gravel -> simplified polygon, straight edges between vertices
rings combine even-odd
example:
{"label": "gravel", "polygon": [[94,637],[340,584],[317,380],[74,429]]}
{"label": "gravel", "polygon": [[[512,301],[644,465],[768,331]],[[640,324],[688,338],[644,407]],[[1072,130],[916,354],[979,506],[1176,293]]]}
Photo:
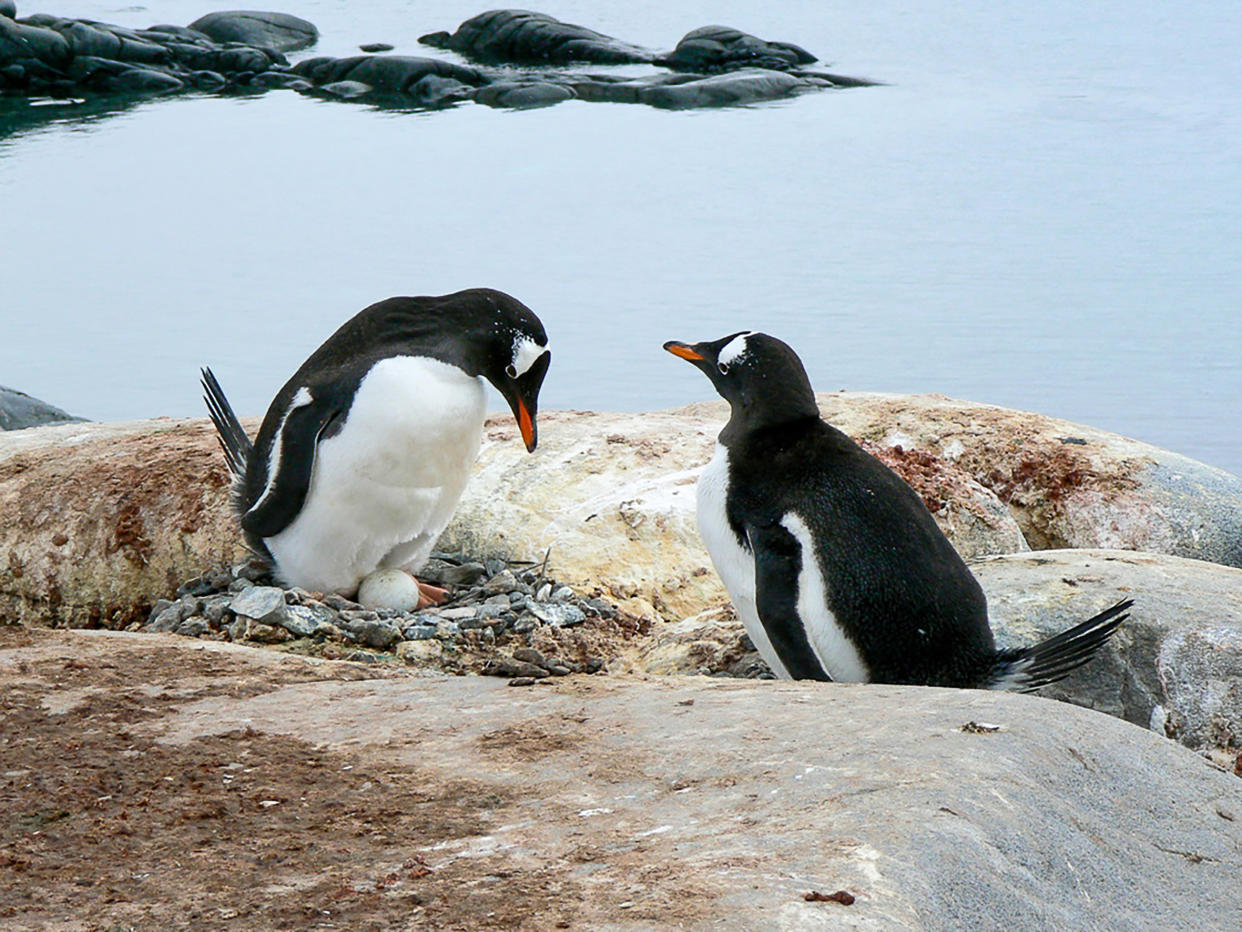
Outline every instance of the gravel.
{"label": "gravel", "polygon": [[[479,559],[467,554],[436,553],[419,575],[422,581],[448,589],[450,598],[441,606],[403,612],[389,609],[368,609],[342,596],[281,587],[258,559],[209,570],[179,587],[174,598],[157,600],[141,630],[220,640],[245,641],[366,663],[448,657],[468,648],[489,650],[479,672],[533,682],[556,676],[603,671],[603,659],[592,657],[577,661],[547,656],[528,645],[539,628],[566,629],[586,623],[590,619],[617,619],[618,608],[596,595],[585,597],[545,576],[546,567]],[[400,647],[410,641],[431,645],[425,648]]]}

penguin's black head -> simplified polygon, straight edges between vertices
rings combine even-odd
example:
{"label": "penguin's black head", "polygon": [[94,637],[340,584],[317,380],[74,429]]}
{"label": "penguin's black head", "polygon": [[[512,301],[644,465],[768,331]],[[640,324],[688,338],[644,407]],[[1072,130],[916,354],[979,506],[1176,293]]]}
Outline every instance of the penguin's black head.
{"label": "penguin's black head", "polygon": [[818,411],[810,381],[798,356],[786,343],[770,335],[758,332],[742,331],[714,341],[691,344],[673,341],[664,344],[664,350],[690,362],[706,374],[719,394],[730,403],[733,421],[741,428],[765,427],[807,417],[818,417]]}
{"label": "penguin's black head", "polygon": [[510,405],[528,451],[533,452],[537,444],[537,421],[538,394],[549,367],[551,355],[547,335],[539,318],[521,302],[505,293],[488,289],[473,289],[483,314],[482,331],[477,337],[482,351],[479,363],[479,373],[493,384]]}
{"label": "penguin's black head", "polygon": [[[392,297],[366,308],[345,325],[318,352],[332,351],[333,356],[368,355],[380,358],[400,352],[431,357],[460,368],[470,377],[483,377],[495,387],[507,401],[518,424],[528,451],[536,449],[538,395],[550,362],[548,339],[540,319],[520,301],[502,292],[485,288],[473,288],[442,296]],[[305,366],[313,368],[321,364],[314,355]]]}

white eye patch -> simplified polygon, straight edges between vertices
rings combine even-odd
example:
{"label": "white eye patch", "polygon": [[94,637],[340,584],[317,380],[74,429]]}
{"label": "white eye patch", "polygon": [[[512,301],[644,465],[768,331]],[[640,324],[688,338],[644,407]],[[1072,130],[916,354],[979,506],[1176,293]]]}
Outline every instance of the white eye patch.
{"label": "white eye patch", "polygon": [[746,354],[747,350],[746,338],[754,332],[747,332],[740,334],[723,347],[718,356],[718,364],[727,366]]}
{"label": "white eye patch", "polygon": [[549,347],[545,345],[541,346],[532,339],[525,336],[514,342],[512,360],[511,364],[517,378],[524,375],[540,357],[549,351]]}

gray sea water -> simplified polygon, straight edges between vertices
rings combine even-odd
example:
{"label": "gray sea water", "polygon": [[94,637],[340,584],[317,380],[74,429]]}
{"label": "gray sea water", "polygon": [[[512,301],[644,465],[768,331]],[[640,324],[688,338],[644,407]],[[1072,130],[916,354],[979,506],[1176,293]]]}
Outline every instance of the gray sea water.
{"label": "gray sea water", "polygon": [[[983,0],[917,5],[902,2],[763,4],[724,0],[614,4],[581,0],[535,7],[639,44],[666,49],[695,26],[719,22],[805,46],[839,72],[886,81],[888,86],[822,93],[755,107],[679,113],[636,106],[573,102],[540,111],[506,112],[469,104],[436,113],[396,113],[277,91],[251,98],[183,97],[95,106],[0,107],[0,381],[95,420],[201,413],[196,367],[210,362],[241,412],[258,414],[301,360],[346,317],[379,298],[488,285],[514,293],[541,315],[552,337],[554,356],[542,407],[651,410],[709,397],[707,380],[659,348],[666,339],[711,339],[739,329],[765,329],[793,344],[819,389],[931,392],[1048,413],[1131,435],[1242,474],[1242,55],[1242,6],[1223,0],[1158,3]],[[488,8],[485,3],[310,0],[276,5],[317,23],[324,37],[309,54],[351,54],[361,42],[390,41],[400,54],[430,54],[415,39]],[[136,26],[190,22],[213,6],[200,2],[19,2],[19,13],[50,12]]]}

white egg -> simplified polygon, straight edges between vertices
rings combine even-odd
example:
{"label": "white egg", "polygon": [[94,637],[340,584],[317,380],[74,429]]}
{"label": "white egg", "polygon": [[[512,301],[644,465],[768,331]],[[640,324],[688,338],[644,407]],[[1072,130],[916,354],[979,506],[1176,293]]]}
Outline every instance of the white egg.
{"label": "white egg", "polygon": [[419,600],[419,588],[415,579],[407,572],[397,569],[380,569],[369,574],[362,581],[358,589],[357,601],[366,608],[377,609],[388,609],[405,612],[417,608]]}

